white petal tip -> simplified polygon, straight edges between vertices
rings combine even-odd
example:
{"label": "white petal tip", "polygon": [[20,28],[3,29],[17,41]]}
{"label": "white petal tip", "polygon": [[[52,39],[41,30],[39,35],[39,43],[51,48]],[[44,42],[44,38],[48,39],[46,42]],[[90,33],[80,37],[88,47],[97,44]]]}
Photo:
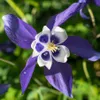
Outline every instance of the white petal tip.
{"label": "white petal tip", "polygon": [[57,26],[52,29],[56,32],[64,32],[66,31],[62,28],[58,26]]}
{"label": "white petal tip", "polygon": [[46,66],[48,70],[50,70],[52,66],[52,61],[48,62],[45,66]]}
{"label": "white petal tip", "polygon": [[52,68],[47,66],[46,66],[49,71],[50,69]]}
{"label": "white petal tip", "polygon": [[46,26],[44,26],[42,30],[42,32],[50,32],[50,29]]}
{"label": "white petal tip", "polygon": [[66,57],[64,60],[64,63],[66,63],[68,59]]}
{"label": "white petal tip", "polygon": [[34,52],[32,54],[32,58],[37,57],[39,54],[40,53]]}

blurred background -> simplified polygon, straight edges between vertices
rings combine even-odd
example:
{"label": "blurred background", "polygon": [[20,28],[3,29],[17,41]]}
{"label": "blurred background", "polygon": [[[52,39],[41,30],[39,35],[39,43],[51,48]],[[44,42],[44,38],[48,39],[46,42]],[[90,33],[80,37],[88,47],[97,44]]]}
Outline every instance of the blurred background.
{"label": "blurred background", "polygon": [[[0,0],[0,83],[7,83],[11,84],[11,86],[8,91],[4,95],[0,96],[0,100],[100,100],[100,61],[94,62],[90,62],[78,56],[71,54],[71,55],[68,60],[68,63],[72,66],[73,78],[73,94],[74,98],[71,99],[67,97],[58,91],[53,88],[47,81],[44,76],[43,68],[39,68],[37,64],[37,66],[34,72],[33,76],[29,85],[28,88],[24,94],[21,93],[21,89],[19,81],[19,77],[20,73],[24,67],[26,62],[28,58],[32,53],[32,50],[26,50],[22,49],[15,45],[9,40],[4,31],[3,23],[2,18],[3,15],[12,13],[19,17],[31,25],[39,32],[43,29],[42,28],[46,23],[50,17],[51,16],[58,13],[62,11],[72,4],[73,3],[77,1],[78,0]],[[82,19],[79,14],[77,14],[73,17],[71,18],[62,25],[63,28],[66,29],[68,35],[72,35],[79,36],[86,39],[92,44],[94,49],[100,52],[100,7],[95,6],[94,4],[90,4],[88,7],[90,8],[95,18],[95,22],[96,24],[97,25],[93,26],[91,19],[87,20]],[[87,6],[84,10],[84,11],[87,16],[90,16]]]}

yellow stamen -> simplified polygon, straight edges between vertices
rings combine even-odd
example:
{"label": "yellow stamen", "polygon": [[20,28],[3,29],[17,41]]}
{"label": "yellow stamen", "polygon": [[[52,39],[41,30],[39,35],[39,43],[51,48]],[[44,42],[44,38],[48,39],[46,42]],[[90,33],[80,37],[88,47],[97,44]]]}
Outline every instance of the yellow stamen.
{"label": "yellow stamen", "polygon": [[54,51],[55,53],[57,49],[58,51],[58,47],[52,42],[48,44],[48,50],[49,50],[54,53]]}

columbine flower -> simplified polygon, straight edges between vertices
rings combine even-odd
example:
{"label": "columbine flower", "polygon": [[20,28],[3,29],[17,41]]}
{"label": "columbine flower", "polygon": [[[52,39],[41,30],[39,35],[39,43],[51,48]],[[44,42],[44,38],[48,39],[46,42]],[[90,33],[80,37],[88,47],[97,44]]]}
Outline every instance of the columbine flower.
{"label": "columbine flower", "polygon": [[59,26],[63,23],[69,18],[74,15],[80,10],[81,6],[79,3],[73,3],[69,8],[64,11],[60,13],[55,15],[56,16],[51,17],[46,26],[44,26],[42,32],[41,31],[38,35],[36,31],[36,30],[26,23],[17,17],[11,14],[3,16],[4,23],[4,27],[7,35],[12,41],[13,42],[22,48],[28,49],[32,48],[34,50],[32,54],[29,58],[24,69],[23,70],[20,75],[20,80],[22,91],[22,93],[24,93],[28,85],[34,71],[36,64],[37,61],[40,66],[44,66],[44,72],[45,76],[48,81],[52,86],[66,95],[70,97],[72,97],[72,73],[70,65],[67,62],[66,64],[67,59],[69,56],[69,51],[82,57],[87,59],[91,61],[95,61],[99,59],[100,58],[100,54],[93,50],[91,45],[87,42],[89,41],[83,39],[78,36],[67,36],[67,35],[64,29],[60,28]]}
{"label": "columbine flower", "polygon": [[90,3],[94,3],[95,5],[100,6],[100,0],[79,0],[79,4],[80,2],[83,6],[84,7],[80,9],[80,14],[82,18],[88,19],[89,17],[86,16],[83,12],[84,11],[82,11],[85,6]]}
{"label": "columbine flower", "polygon": [[4,94],[7,90],[8,90],[9,86],[8,84],[0,84],[0,95]]}
{"label": "columbine flower", "polygon": [[38,56],[37,61],[38,65],[41,66],[45,66],[50,70],[52,66],[53,59],[58,62],[65,63],[67,61],[67,57],[69,57],[70,53],[69,55],[69,51],[67,47],[63,45],[59,45],[62,43],[67,39],[67,35],[65,30],[59,27],[54,27],[51,32],[50,29],[46,26],[44,26],[42,32],[41,32],[35,36],[35,40],[32,42],[31,47],[33,50],[32,58],[33,56],[33,58]]}

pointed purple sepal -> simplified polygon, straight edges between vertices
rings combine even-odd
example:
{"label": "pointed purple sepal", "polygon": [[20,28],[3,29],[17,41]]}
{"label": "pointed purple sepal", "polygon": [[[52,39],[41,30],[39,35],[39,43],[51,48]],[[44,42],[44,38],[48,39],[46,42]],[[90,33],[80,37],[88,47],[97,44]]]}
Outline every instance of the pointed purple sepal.
{"label": "pointed purple sepal", "polygon": [[84,8],[83,7],[83,4],[81,3],[73,3],[72,5],[62,12],[57,14],[56,15],[51,17],[48,22],[47,25],[51,30],[53,27],[54,26],[58,26],[62,24],[71,17],[75,15],[76,13],[80,11],[80,9]]}
{"label": "pointed purple sepal", "polygon": [[29,83],[35,68],[37,60],[37,57],[31,58],[33,57],[30,57],[27,62],[25,67],[22,71],[20,75],[20,82],[22,90],[22,93],[24,93]]}
{"label": "pointed purple sepal", "polygon": [[87,59],[91,61],[95,61],[99,59],[100,59],[100,53],[96,52],[89,43],[88,41],[78,36],[69,36],[68,39],[61,45],[66,45],[64,46],[68,47],[69,50],[73,53]]}
{"label": "pointed purple sepal", "polygon": [[80,16],[84,19],[89,19],[89,17],[88,16],[84,14],[84,13],[82,8],[80,11]]}
{"label": "pointed purple sepal", "polygon": [[28,49],[31,48],[31,44],[35,37],[36,33],[37,33],[35,29],[31,27],[31,26],[20,19],[14,15],[13,14],[9,14],[4,16],[2,17],[4,18],[2,18],[4,22],[4,28],[6,32],[7,35],[12,42],[16,44],[22,48]]}
{"label": "pointed purple sepal", "polygon": [[55,88],[67,96],[72,97],[73,97],[72,94],[72,71],[70,65],[66,63],[61,63],[54,61],[53,60],[53,64],[50,70],[48,70],[45,66],[44,70],[45,76],[49,83]]}

